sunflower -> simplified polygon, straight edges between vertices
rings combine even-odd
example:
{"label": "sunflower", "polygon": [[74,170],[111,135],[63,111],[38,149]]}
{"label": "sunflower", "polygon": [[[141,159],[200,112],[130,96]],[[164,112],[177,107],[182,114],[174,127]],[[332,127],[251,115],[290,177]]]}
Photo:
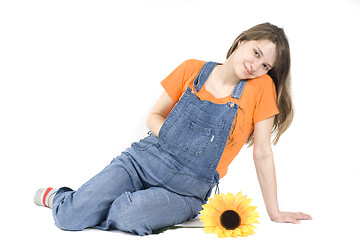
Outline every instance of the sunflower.
{"label": "sunflower", "polygon": [[253,206],[249,206],[252,200],[247,198],[247,196],[242,196],[242,192],[240,192],[235,196],[230,193],[221,195],[215,194],[213,199],[209,198],[209,203],[203,205],[203,210],[199,212],[201,213],[200,219],[204,226],[204,231],[207,233],[216,233],[219,238],[228,237],[237,237],[239,236],[246,237],[255,233],[253,230],[257,228],[251,224],[259,222],[257,220],[259,212],[253,211],[257,208]]}

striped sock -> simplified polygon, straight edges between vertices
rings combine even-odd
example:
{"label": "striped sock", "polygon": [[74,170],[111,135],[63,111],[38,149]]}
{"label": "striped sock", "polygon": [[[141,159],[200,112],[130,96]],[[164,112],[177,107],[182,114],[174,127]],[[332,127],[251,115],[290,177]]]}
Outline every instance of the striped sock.
{"label": "striped sock", "polygon": [[53,198],[58,190],[51,188],[42,188],[36,191],[34,198],[34,203],[39,206],[44,206],[50,208],[52,208]]}

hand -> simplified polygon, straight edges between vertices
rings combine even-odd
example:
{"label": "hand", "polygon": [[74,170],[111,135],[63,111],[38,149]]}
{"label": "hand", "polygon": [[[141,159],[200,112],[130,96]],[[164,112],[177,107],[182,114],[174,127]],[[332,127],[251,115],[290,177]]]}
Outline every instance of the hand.
{"label": "hand", "polygon": [[302,223],[298,220],[312,220],[312,218],[311,216],[304,213],[298,212],[281,212],[280,210],[280,212],[276,214],[277,215],[271,217],[271,220],[278,223],[289,223],[298,224]]}

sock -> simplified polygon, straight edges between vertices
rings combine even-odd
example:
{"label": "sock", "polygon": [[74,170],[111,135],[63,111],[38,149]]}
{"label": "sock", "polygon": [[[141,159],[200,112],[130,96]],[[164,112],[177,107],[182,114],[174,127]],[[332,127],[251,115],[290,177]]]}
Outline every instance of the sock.
{"label": "sock", "polygon": [[34,203],[39,206],[44,206],[50,208],[52,208],[53,198],[58,190],[51,188],[42,188],[36,191],[34,198]]}

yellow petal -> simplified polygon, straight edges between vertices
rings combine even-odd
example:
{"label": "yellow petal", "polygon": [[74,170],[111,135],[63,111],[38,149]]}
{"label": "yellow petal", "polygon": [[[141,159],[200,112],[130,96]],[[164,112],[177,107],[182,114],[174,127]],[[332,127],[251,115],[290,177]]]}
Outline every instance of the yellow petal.
{"label": "yellow petal", "polygon": [[235,202],[234,203],[235,208],[243,209],[241,208],[243,208],[243,204],[242,203],[246,200],[246,196],[242,196],[242,197],[237,198]]}
{"label": "yellow petal", "polygon": [[203,210],[210,209],[215,209],[214,206],[215,205],[209,204],[206,204],[202,205]]}
{"label": "yellow petal", "polygon": [[209,201],[210,203],[213,207],[214,208],[219,212],[221,213],[225,211],[225,207],[224,203],[222,199],[219,195],[215,194],[214,197],[214,199],[212,199]]}
{"label": "yellow petal", "polygon": [[258,212],[242,212],[244,213],[240,214],[241,218],[244,219],[250,218],[254,218],[254,219],[259,217],[257,213]]}
{"label": "yellow petal", "polygon": [[252,200],[251,199],[247,199],[243,201],[242,201],[237,209],[237,211],[240,215],[241,214],[245,211],[246,211],[247,208],[250,204]]}
{"label": "yellow petal", "polygon": [[199,218],[208,217],[218,217],[221,215],[217,212],[215,212],[203,210],[199,213],[203,214],[199,216],[201,217]]}
{"label": "yellow petal", "polygon": [[246,225],[248,224],[251,224],[258,223],[257,219],[255,218],[247,218],[245,219],[240,223]]}
{"label": "yellow petal", "polygon": [[239,227],[241,230],[241,232],[249,232],[251,229],[247,226],[249,225],[243,225],[243,224]]}
{"label": "yellow petal", "polygon": [[207,226],[202,229],[206,232],[204,233],[214,233],[214,232],[216,228],[217,227],[211,227]]}
{"label": "yellow petal", "polygon": [[234,232],[236,235],[241,236],[241,234],[242,232],[240,227],[239,227],[235,229]]}
{"label": "yellow petal", "polygon": [[234,201],[234,207],[237,208],[238,208],[241,202],[245,199],[244,196],[243,197],[241,192],[237,194]]}
{"label": "yellow petal", "polygon": [[204,226],[216,226],[220,225],[220,221],[216,218],[207,218],[205,219],[201,219],[201,222],[202,220]]}
{"label": "yellow petal", "polygon": [[214,195],[214,199],[213,197],[214,202],[221,203],[221,195],[215,194]]}
{"label": "yellow petal", "polygon": [[224,237],[224,231],[222,227],[220,226],[216,226],[215,231],[214,229],[214,234],[215,232],[218,236],[219,237]]}
{"label": "yellow petal", "polygon": [[229,193],[225,196],[227,197],[225,199],[227,206],[226,204],[226,209],[233,209],[235,198],[233,194]]}
{"label": "yellow petal", "polygon": [[220,214],[220,213],[214,205],[209,204],[201,206],[203,207],[203,211],[204,210],[207,212],[212,212]]}
{"label": "yellow petal", "polygon": [[253,206],[249,206],[249,208],[248,206],[246,210],[249,211],[256,211],[254,210],[258,207]]}
{"label": "yellow petal", "polygon": [[236,198],[241,198],[242,196],[242,192],[240,190],[240,192],[236,194]]}
{"label": "yellow petal", "polygon": [[238,238],[236,237],[240,236],[241,232],[239,235],[236,231],[233,231],[231,235],[231,237]]}
{"label": "yellow petal", "polygon": [[232,231],[230,230],[225,230],[224,233],[225,237],[230,237],[232,235]]}
{"label": "yellow petal", "polygon": [[251,204],[252,200],[253,199],[244,199],[241,204],[240,206],[243,208],[246,208]]}
{"label": "yellow petal", "polygon": [[214,195],[214,199],[218,201],[218,204],[222,206],[224,208],[222,209],[227,209],[225,198],[225,194],[222,193],[221,195]]}

